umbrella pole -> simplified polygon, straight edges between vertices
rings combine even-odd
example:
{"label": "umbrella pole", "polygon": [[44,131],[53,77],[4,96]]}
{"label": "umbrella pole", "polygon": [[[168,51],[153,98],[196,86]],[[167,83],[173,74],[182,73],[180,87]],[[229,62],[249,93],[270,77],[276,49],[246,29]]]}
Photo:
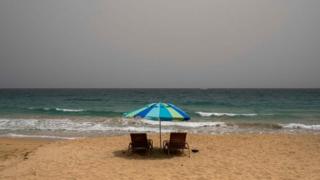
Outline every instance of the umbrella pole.
{"label": "umbrella pole", "polygon": [[161,135],[161,121],[159,117],[159,123],[160,137],[160,150],[162,148],[162,144]]}

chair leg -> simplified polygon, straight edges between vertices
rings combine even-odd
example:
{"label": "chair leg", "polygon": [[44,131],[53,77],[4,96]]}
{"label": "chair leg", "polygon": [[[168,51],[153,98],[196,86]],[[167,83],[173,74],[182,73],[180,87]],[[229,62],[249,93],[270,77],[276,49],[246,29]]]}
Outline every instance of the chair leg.
{"label": "chair leg", "polygon": [[128,149],[127,153],[128,155],[130,153],[130,149],[132,153],[132,144],[131,143],[128,145]]}
{"label": "chair leg", "polygon": [[186,147],[188,150],[188,154],[190,159],[190,148],[188,143],[186,143]]}
{"label": "chair leg", "polygon": [[150,155],[153,151],[153,147],[151,143],[148,147],[148,155]]}
{"label": "chair leg", "polygon": [[167,144],[164,143],[162,148],[165,153],[168,153],[168,148]]}
{"label": "chair leg", "polygon": [[153,141],[150,139],[148,139],[149,148],[152,152],[153,150]]}

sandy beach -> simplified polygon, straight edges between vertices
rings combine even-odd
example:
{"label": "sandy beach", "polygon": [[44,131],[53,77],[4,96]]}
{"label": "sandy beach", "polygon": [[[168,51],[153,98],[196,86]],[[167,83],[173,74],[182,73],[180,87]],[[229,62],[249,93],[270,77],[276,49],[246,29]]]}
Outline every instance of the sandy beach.
{"label": "sandy beach", "polygon": [[[188,141],[191,147],[198,149],[199,153],[191,153],[191,159],[185,154],[167,156],[158,149],[159,143],[159,138],[157,134],[149,135],[154,141],[155,151],[149,156],[134,154],[126,154],[127,146],[129,142],[129,135],[121,136],[90,138],[71,140],[60,140],[56,141],[19,138],[0,138],[0,179],[320,179],[320,136],[309,134],[242,134],[220,135],[188,135]],[[165,134],[164,138],[169,137]]]}

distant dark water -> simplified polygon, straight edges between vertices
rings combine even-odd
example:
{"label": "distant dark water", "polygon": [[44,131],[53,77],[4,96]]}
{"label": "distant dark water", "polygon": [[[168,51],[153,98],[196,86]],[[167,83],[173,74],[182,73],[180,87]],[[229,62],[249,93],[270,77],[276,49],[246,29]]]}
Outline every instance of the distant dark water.
{"label": "distant dark water", "polygon": [[0,134],[23,132],[31,134],[47,134],[48,131],[60,134],[73,132],[92,133],[109,133],[135,131],[157,131],[157,127],[154,122],[135,120],[127,120],[122,118],[123,113],[136,109],[153,102],[170,102],[180,107],[190,114],[192,123],[182,124],[171,122],[164,127],[169,131],[180,130],[209,133],[227,131],[273,129],[302,129],[315,131],[320,130],[320,89],[314,89],[1,89],[0,94]]}

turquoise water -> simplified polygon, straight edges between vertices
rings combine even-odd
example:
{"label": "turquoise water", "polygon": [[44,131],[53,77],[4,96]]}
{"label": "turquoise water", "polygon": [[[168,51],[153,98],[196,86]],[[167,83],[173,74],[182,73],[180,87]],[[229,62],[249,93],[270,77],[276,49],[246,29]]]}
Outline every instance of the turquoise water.
{"label": "turquoise water", "polygon": [[320,89],[314,89],[18,89],[1,89],[0,94],[0,134],[40,134],[45,135],[50,134],[59,135],[74,134],[78,135],[97,134],[110,134],[135,131],[157,131],[157,123],[149,121],[125,119],[121,117],[123,113],[136,109],[153,102],[170,102],[184,109],[192,118],[190,123],[179,124],[174,122],[164,125],[164,130],[171,131],[182,130],[205,133],[215,133],[239,131],[277,131],[286,129],[295,130],[305,130],[316,131],[320,130]]}

